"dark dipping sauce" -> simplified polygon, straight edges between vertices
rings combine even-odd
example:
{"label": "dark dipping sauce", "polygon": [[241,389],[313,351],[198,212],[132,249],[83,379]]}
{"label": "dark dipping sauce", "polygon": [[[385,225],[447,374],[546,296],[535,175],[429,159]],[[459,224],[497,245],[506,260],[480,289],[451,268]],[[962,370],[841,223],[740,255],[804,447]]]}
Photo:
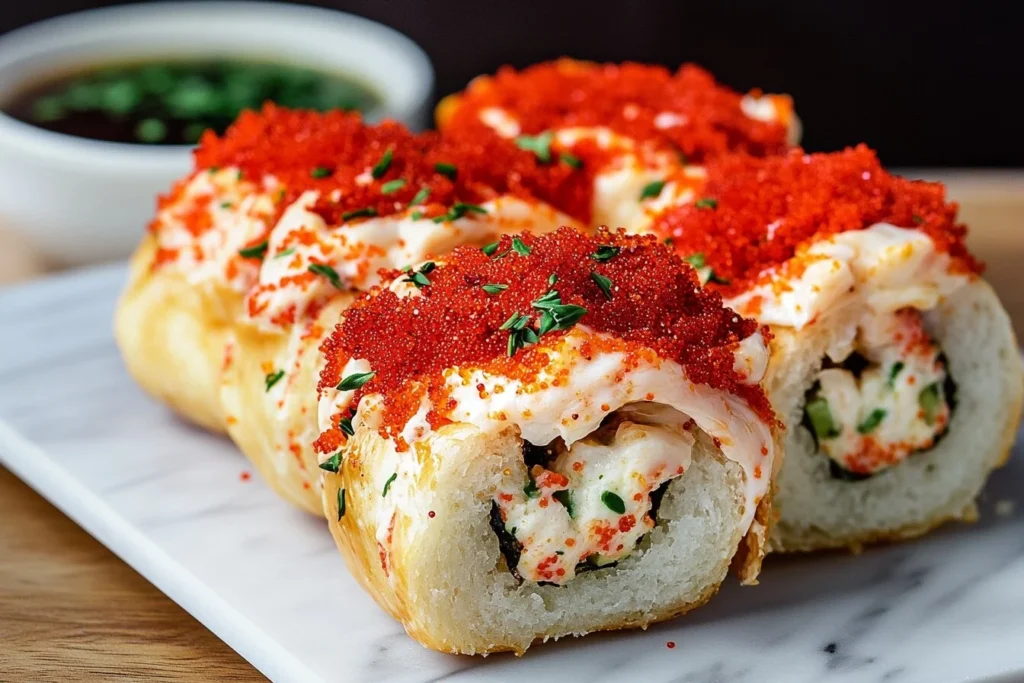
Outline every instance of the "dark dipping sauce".
{"label": "dark dipping sauce", "polygon": [[57,133],[111,142],[175,145],[195,144],[207,128],[221,134],[243,109],[259,109],[267,100],[286,107],[325,111],[332,109],[370,111],[380,104],[380,97],[372,89],[343,74],[292,65],[233,60],[174,61],[164,60],[96,67],[42,81],[15,94],[2,108],[3,112],[23,122]]}

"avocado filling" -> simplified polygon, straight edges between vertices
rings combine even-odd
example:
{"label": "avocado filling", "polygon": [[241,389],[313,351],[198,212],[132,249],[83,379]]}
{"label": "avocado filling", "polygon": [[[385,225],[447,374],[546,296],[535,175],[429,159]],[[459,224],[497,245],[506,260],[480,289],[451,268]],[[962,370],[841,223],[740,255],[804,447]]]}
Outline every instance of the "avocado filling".
{"label": "avocado filling", "polygon": [[839,360],[827,359],[816,381],[806,395],[803,424],[813,435],[819,451],[828,457],[832,477],[852,481],[865,479],[905,460],[908,456],[932,448],[948,428],[954,405],[956,388],[941,349],[924,328],[921,313],[912,309],[905,309],[886,316],[876,316],[858,330],[857,338],[846,357]]}

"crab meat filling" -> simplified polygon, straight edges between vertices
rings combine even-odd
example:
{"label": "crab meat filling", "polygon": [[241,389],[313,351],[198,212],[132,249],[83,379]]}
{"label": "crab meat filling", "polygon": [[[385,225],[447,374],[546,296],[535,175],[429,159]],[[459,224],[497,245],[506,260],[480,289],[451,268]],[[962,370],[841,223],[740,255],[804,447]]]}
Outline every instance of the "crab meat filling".
{"label": "crab meat filling", "polygon": [[668,481],[682,475],[689,464],[695,440],[683,415],[671,410],[677,419],[669,421],[650,420],[642,414],[623,410],[612,414],[598,430],[567,449],[560,438],[543,448],[525,444],[524,456],[528,477],[519,487],[498,490],[492,509],[492,522],[508,569],[521,580],[562,585],[583,571],[607,567],[628,556],[656,523],[657,505]]}
{"label": "crab meat filling", "polygon": [[807,396],[803,425],[814,434],[819,450],[829,458],[833,477],[851,480],[863,479],[901,462],[912,454],[932,448],[948,427],[955,397],[955,386],[948,372],[942,351],[925,330],[920,312],[912,309],[904,309],[892,314],[870,318],[860,327],[854,344],[845,358],[828,361]]}

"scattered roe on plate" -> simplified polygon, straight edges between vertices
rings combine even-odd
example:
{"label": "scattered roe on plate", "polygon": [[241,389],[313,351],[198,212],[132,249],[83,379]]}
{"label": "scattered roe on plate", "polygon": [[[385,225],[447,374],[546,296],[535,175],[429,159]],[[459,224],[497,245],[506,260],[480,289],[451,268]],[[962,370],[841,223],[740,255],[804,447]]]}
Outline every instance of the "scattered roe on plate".
{"label": "scattered roe on plate", "polygon": [[[771,407],[761,387],[746,384],[734,368],[734,344],[759,330],[757,323],[724,307],[719,294],[700,287],[694,270],[653,236],[633,236],[601,230],[592,237],[566,227],[544,236],[503,237],[495,248],[460,247],[425,275],[430,282],[419,287],[419,295],[401,297],[386,287],[376,288],[356,302],[322,348],[327,361],[318,386],[321,391],[339,384],[345,364],[352,358],[367,360],[375,375],[352,396],[353,409],[363,395],[381,394],[384,402],[381,436],[394,438],[418,408],[422,395],[429,395],[435,408],[427,417],[435,427],[445,423],[446,391],[442,372],[455,366],[484,368],[491,373],[530,382],[547,364],[547,350],[577,324],[608,336],[592,337],[580,350],[585,356],[607,350],[623,351],[637,360],[656,354],[682,364],[690,380],[742,396],[766,421],[774,419]],[[516,314],[530,316],[529,328],[538,333],[540,311],[532,304],[554,290],[563,304],[587,309],[572,325],[540,335],[539,343],[526,343],[509,356],[510,330],[501,327]],[[316,446],[323,452],[334,452],[345,439],[337,425],[320,437]],[[404,279],[410,274],[394,271],[390,276]]]}
{"label": "scattered roe on plate", "polygon": [[590,205],[590,178],[581,170],[565,164],[541,163],[534,153],[518,148],[514,142],[480,134],[447,139],[435,132],[415,134],[394,120],[368,125],[355,113],[287,109],[268,104],[259,112],[245,111],[222,137],[207,131],[195,152],[196,170],[238,167],[242,178],[260,183],[272,176],[284,190],[278,203],[283,207],[295,201],[304,191],[315,190],[322,195],[315,209],[331,225],[342,224],[346,213],[370,210],[379,217],[405,210],[415,200],[427,218],[443,214],[457,202],[478,204],[503,194],[543,200],[585,220]]}
{"label": "scattered roe on plate", "polygon": [[652,230],[671,239],[681,256],[701,254],[717,276],[729,284],[711,283],[712,287],[730,296],[748,289],[766,269],[785,263],[814,238],[846,231],[864,229],[881,222],[923,231],[965,271],[981,272],[981,264],[972,257],[964,244],[967,228],[957,221],[958,204],[947,202],[942,184],[908,180],[885,172],[873,150],[861,145],[836,153],[807,154],[798,148],[781,157],[762,159],[740,156],[722,158],[709,164],[707,182],[698,201],[666,211],[655,220]]}
{"label": "scattered roe on plate", "polygon": [[520,71],[505,66],[494,75],[477,78],[464,91],[439,109],[438,117],[441,130],[457,132],[483,128],[490,130],[479,118],[483,109],[500,108],[518,122],[524,134],[536,134],[555,128],[604,126],[638,141],[651,141],[679,149],[688,161],[700,163],[729,152],[743,152],[759,156],[783,153],[787,148],[788,120],[792,118],[792,103],[786,96],[770,96],[783,111],[778,122],[765,122],[747,116],[740,107],[741,95],[717,83],[711,73],[689,63],[674,73],[665,68],[634,63],[602,64],[564,59],[532,66]]}

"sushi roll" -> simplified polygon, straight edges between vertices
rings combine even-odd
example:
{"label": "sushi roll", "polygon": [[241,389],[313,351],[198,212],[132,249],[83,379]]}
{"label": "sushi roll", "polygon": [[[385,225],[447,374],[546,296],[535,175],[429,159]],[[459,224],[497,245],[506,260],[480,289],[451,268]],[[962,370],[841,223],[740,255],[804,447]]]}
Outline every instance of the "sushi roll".
{"label": "sushi roll", "polygon": [[458,248],[418,281],[398,271],[353,305],[323,347],[325,366],[319,382],[320,466],[325,472],[323,506],[338,546],[356,578],[420,643],[455,653],[522,652],[534,641],[611,629],[640,627],[679,615],[709,600],[733,564],[743,580],[754,583],[765,546],[773,469],[777,456],[777,420],[759,381],[767,370],[769,333],[721,304],[719,294],[700,288],[695,271],[657,239],[601,231],[594,237],[566,228],[544,236],[505,237],[493,249]]}

